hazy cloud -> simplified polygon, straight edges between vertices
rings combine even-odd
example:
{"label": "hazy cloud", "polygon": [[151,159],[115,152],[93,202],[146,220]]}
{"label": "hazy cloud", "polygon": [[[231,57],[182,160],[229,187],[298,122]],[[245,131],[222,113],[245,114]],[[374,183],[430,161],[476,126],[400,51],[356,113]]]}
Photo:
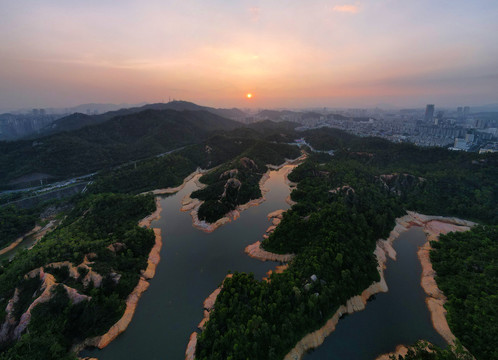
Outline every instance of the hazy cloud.
{"label": "hazy cloud", "polygon": [[349,13],[354,14],[358,13],[360,9],[358,5],[346,4],[344,5],[337,5],[332,8],[332,11],[339,12]]}
{"label": "hazy cloud", "polygon": [[252,21],[257,22],[260,20],[260,8],[258,7],[252,7],[248,9],[250,10],[249,11],[251,18]]}

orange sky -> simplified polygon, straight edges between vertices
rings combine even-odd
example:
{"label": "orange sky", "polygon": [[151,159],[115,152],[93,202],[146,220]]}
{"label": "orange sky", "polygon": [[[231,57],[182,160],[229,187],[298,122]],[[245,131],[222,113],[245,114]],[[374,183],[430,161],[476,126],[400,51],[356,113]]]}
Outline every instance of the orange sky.
{"label": "orange sky", "polygon": [[[91,0],[79,3],[57,0],[30,2],[20,1],[0,3],[2,15],[0,45],[0,108],[66,106],[91,102],[110,103],[167,101],[170,97],[220,107],[373,106],[380,103],[407,106],[435,103],[446,105],[498,103],[498,43],[495,38],[498,28],[498,1],[410,1],[388,0],[348,2],[318,0],[311,2],[290,0],[284,4],[266,1],[137,1],[106,2]],[[250,101],[245,97],[249,91],[255,95]]]}

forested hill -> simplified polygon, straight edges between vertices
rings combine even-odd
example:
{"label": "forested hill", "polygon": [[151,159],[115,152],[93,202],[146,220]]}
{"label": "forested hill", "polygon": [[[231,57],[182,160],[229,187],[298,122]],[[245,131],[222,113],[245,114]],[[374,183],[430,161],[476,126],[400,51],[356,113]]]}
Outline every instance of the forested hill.
{"label": "forested hill", "polygon": [[57,120],[42,130],[42,135],[47,135],[65,131],[70,131],[79,129],[87,126],[100,124],[118,116],[122,116],[134,114],[147,110],[164,110],[187,111],[206,111],[216,115],[230,119],[240,119],[244,118],[248,115],[238,109],[220,109],[202,106],[190,102],[182,101],[172,101],[167,103],[157,103],[144,105],[139,107],[125,108],[118,110],[110,111],[97,115],[88,115],[80,113],[75,113]]}
{"label": "forested hill", "polygon": [[241,124],[205,111],[146,110],[138,113],[116,117],[99,125],[90,126],[74,131],[60,133],[32,140],[23,140],[12,142],[0,142],[0,185],[4,186],[22,176],[34,173],[43,173],[59,178],[63,178],[90,173],[114,165],[159,154],[186,145],[200,142],[208,138],[216,130],[233,130]]}

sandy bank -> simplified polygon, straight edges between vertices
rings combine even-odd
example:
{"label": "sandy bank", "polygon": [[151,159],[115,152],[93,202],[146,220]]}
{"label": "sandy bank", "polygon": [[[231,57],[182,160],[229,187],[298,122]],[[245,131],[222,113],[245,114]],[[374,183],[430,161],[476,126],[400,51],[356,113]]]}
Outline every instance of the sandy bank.
{"label": "sandy bank", "polygon": [[384,271],[386,259],[386,253],[383,242],[388,242],[385,240],[379,240],[375,252],[378,263],[378,269],[381,279],[379,282],[375,282],[366,289],[359,295],[353,297],[348,300],[345,305],[341,305],[331,318],[326,323],[323,327],[307,335],[299,341],[293,349],[285,356],[284,360],[294,360],[301,359],[304,354],[310,349],[318,347],[324,342],[325,338],[333,332],[341,316],[345,314],[350,314],[356,311],[360,311],[364,309],[368,299],[373,295],[380,292],[387,292],[388,288],[384,278]]}
{"label": "sandy bank", "polygon": [[[239,205],[233,210],[228,213],[223,217],[213,223],[209,223],[203,220],[200,220],[198,216],[198,210],[203,203],[204,202],[198,199],[190,197],[190,194],[185,196],[182,201],[182,206],[181,211],[190,211],[193,226],[198,229],[208,233],[212,232],[221,226],[234,220],[240,217],[240,212],[241,212],[253,206],[257,206],[266,200],[264,196],[268,190],[265,185],[266,182],[269,178],[270,170],[268,170],[262,177],[259,182],[259,186],[262,194],[262,197],[250,201],[244,204]],[[207,186],[199,182],[200,175],[193,178],[199,190]]]}
{"label": "sandy bank", "polygon": [[[210,312],[211,312],[215,305],[216,299],[221,291],[224,283],[227,278],[231,278],[234,274],[228,274],[224,279],[219,287],[215,290],[205,299],[203,303],[204,313],[204,317],[198,325],[199,330],[203,331],[207,322],[209,319]],[[193,332],[190,337],[186,350],[185,355],[185,360],[194,360],[198,334],[197,332]]]}
{"label": "sandy bank", "polygon": [[[452,341],[454,337],[448,327],[445,316],[443,295],[435,283],[433,270],[429,260],[427,247],[430,240],[435,240],[439,234],[454,231],[467,231],[474,223],[456,218],[433,216],[428,216],[409,211],[406,215],[396,219],[396,224],[386,240],[378,240],[374,254],[376,255],[378,263],[378,270],[381,277],[381,281],[373,284],[359,295],[348,300],[346,304],[341,306],[323,327],[307,335],[297,343],[295,347],[286,355],[285,360],[298,360],[309,350],[322,344],[326,336],[333,332],[341,314],[363,310],[369,297],[379,292],[386,292],[388,288],[383,273],[387,256],[395,260],[397,255],[391,244],[402,234],[413,226],[421,226],[428,237],[428,241],[421,249],[425,257],[425,266],[422,262],[423,270],[421,284],[431,300],[427,300],[434,328],[448,341]],[[431,298],[433,293],[436,298]]]}
{"label": "sandy bank", "polygon": [[[256,241],[256,242],[247,246],[244,251],[251,257],[263,261],[270,261],[289,262],[296,255],[292,254],[278,254],[266,251],[261,246],[261,241]],[[266,233],[262,237],[266,239],[276,228],[280,223],[286,210],[281,209],[272,212],[268,214],[268,219],[274,224],[267,228]]]}
{"label": "sandy bank", "polygon": [[251,257],[263,261],[272,261],[289,262],[294,256],[294,254],[278,254],[269,252],[261,248],[261,241],[256,242],[247,246],[244,251]]}
{"label": "sandy bank", "polygon": [[18,238],[9,245],[6,247],[0,250],[0,255],[2,255],[12,250],[16,247],[27,237],[41,230],[41,227],[38,225],[36,225],[33,229],[24,235]]}
{"label": "sandy bank", "polygon": [[[235,210],[231,211],[224,216],[213,223],[209,223],[203,220],[200,220],[198,216],[198,211],[203,202],[199,199],[191,198],[190,194],[185,196],[182,201],[182,206],[181,211],[189,211],[192,217],[192,223],[194,227],[208,233],[212,232],[221,226],[235,220],[240,217],[241,212],[254,206],[258,206],[266,200],[265,195],[269,190],[265,185],[270,177],[270,172],[273,170],[277,170],[284,169],[284,176],[286,183],[290,186],[296,186],[288,180],[287,175],[301,162],[307,157],[303,155],[298,158],[293,160],[288,160],[280,166],[272,166],[268,165],[269,171],[265,172],[259,182],[259,187],[262,195],[259,199],[254,199],[244,204],[238,205]],[[199,174],[194,174],[193,179],[199,189],[205,188],[205,184],[200,183],[199,178],[202,176]]]}
{"label": "sandy bank", "polygon": [[[74,346],[73,351],[77,353],[86,347],[97,347],[102,350],[105,347],[122,333],[126,330],[132,319],[139,301],[144,292],[147,290],[150,284],[147,280],[152,279],[155,274],[157,266],[160,261],[160,251],[162,247],[162,242],[161,229],[157,228],[153,228],[155,236],[155,243],[150,252],[148,258],[148,264],[146,269],[142,271],[137,285],[129,295],[126,300],[126,307],[123,315],[104,335],[86,339],[83,343]],[[138,225],[142,227],[146,227],[150,228],[152,222],[159,219],[162,209],[160,199],[156,196],[156,210],[151,214],[139,221]]]}
{"label": "sandy bank", "polygon": [[[283,164],[279,166],[268,166],[270,170],[263,175],[259,182],[262,197],[239,206],[225,217],[212,224],[199,221],[197,212],[202,202],[197,199],[192,199],[188,194],[182,201],[182,211],[191,211],[191,215],[193,219],[193,226],[207,232],[213,231],[218,227],[230,221],[234,220],[240,216],[240,212],[253,206],[256,206],[265,201],[265,194],[270,190],[266,187],[266,183],[270,177],[270,171],[285,168],[284,178],[287,184],[291,187],[297,186],[288,180],[288,174],[297,166],[306,159],[306,155],[304,154],[298,158],[293,160],[288,160]],[[264,261],[271,260],[270,257],[277,257],[278,261],[287,262],[291,260],[294,254],[286,254],[284,255],[267,252],[260,248],[260,241],[245,248],[245,252],[250,256]],[[204,302],[204,317],[198,326],[201,331],[205,329],[206,323],[208,322],[210,312],[214,307],[217,298],[223,286],[223,282]],[[186,348],[185,357],[186,360],[194,360],[197,343],[198,332],[193,332],[190,337]],[[277,210],[268,214],[268,218],[272,221],[273,227],[272,232],[280,222],[286,210]],[[288,264],[277,266],[273,272],[277,273],[281,273],[287,269]],[[194,179],[200,189],[206,186],[199,182],[200,176]],[[264,280],[268,281],[272,273],[271,269]],[[232,274],[228,274],[226,278],[232,276]]]}
{"label": "sandy bank", "polygon": [[43,228],[38,225],[36,226],[30,231],[24,235],[18,238],[8,246],[0,250],[0,255],[6,254],[14,249],[28,237],[32,235],[35,241],[31,246],[30,249],[46,234],[54,229],[58,225],[58,221],[54,220],[50,220]]}
{"label": "sandy bank", "polygon": [[430,241],[437,241],[440,234],[446,234],[449,232],[455,232],[468,231],[474,223],[464,222],[460,220],[456,223],[448,223],[445,218],[444,221],[437,220],[433,220],[424,225],[424,231],[427,235],[427,242],[418,250],[417,254],[422,266],[421,286],[427,294],[426,303],[431,314],[431,318],[433,325],[436,330],[449,344],[453,344],[456,339],[450,329],[446,319],[446,312],[444,305],[446,298],[442,291],[439,289],[435,280],[435,272],[430,261],[430,252],[431,250]]}
{"label": "sandy bank", "polygon": [[204,173],[205,171],[198,169],[185,178],[182,184],[176,187],[172,187],[160,189],[156,189],[152,191],[144,192],[141,194],[146,194],[151,193],[154,195],[172,194],[177,192],[181,190],[185,185],[190,180],[197,175],[200,174]]}

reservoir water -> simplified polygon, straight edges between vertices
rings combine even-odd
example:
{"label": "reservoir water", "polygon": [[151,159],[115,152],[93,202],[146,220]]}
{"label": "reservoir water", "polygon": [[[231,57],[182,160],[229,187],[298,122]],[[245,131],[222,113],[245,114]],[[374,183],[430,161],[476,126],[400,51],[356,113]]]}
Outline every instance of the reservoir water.
{"label": "reservoir water", "polygon": [[36,242],[37,241],[34,234],[27,236],[16,246],[16,247],[9,251],[5,253],[0,255],[0,263],[1,263],[5,260],[9,261],[15,256],[18,251],[31,248]]}
{"label": "reservoir water", "polygon": [[439,346],[445,346],[446,342],[433,327],[425,301],[426,295],[420,284],[422,268],[417,256],[417,248],[426,242],[425,234],[420,227],[412,227],[393,242],[393,246],[397,253],[397,261],[389,259],[386,264],[385,277],[389,289],[388,293],[381,293],[376,295],[374,300],[368,303],[365,310],[351,314],[340,320],[334,332],[326,339],[322,345],[305,356],[303,360],[373,360],[379,355],[394,351],[398,344],[410,345],[421,339],[427,340]]}
{"label": "reservoir water", "polygon": [[[184,356],[189,337],[203,317],[202,301],[221,283],[229,270],[236,271],[253,272],[259,280],[279,263],[273,262],[262,262],[248,257],[244,252],[244,247],[260,239],[270,224],[266,214],[279,209],[286,209],[290,206],[284,201],[290,192],[284,176],[288,169],[284,168],[278,171],[272,171],[266,186],[269,190],[263,203],[242,212],[240,218],[225,225],[210,233],[205,233],[193,227],[190,214],[179,212],[182,198],[197,188],[193,180],[189,181],[181,191],[161,200],[162,210],[160,219],[151,224],[162,229],[163,246],[161,252],[161,260],[151,285],[141,298],[132,321],[127,330],[103,350],[89,350],[82,352],[79,356],[94,356],[102,360],[182,360]],[[387,261],[386,278],[390,292],[376,295],[376,299],[367,304],[366,310],[348,316],[339,322],[336,331],[327,338],[322,346],[305,356],[305,360],[318,359],[374,359],[377,355],[394,350],[397,344],[410,344],[422,338],[443,346],[445,341],[432,328],[429,313],[425,304],[425,296],[420,284],[421,268],[416,255],[417,247],[425,241],[424,233],[419,228],[412,228],[395,241],[394,246],[398,253],[398,261]]]}
{"label": "reservoir water", "polygon": [[189,181],[181,191],[161,200],[162,211],[160,219],[152,223],[152,227],[159,227],[162,231],[163,246],[161,250],[161,259],[150,287],[143,295],[138,304],[137,310],[127,330],[103,350],[84,351],[81,355],[97,357],[101,360],[153,360],[184,359],[185,352],[189,337],[203,317],[203,301],[218,287],[229,271],[253,272],[256,278],[261,279],[271,269],[275,268],[279,263],[275,262],[264,262],[251,258],[244,253],[245,247],[261,239],[270,224],[267,215],[272,211],[289,207],[285,200],[291,192],[285,182],[284,175],[288,168],[283,168],[278,171],[272,171],[266,185],[269,191],[265,196],[266,200],[260,205],[243,211],[240,218],[225,225],[210,233],[206,233],[197,229],[192,226],[192,219],[189,213],[179,211],[183,197],[197,188],[193,180]]}

